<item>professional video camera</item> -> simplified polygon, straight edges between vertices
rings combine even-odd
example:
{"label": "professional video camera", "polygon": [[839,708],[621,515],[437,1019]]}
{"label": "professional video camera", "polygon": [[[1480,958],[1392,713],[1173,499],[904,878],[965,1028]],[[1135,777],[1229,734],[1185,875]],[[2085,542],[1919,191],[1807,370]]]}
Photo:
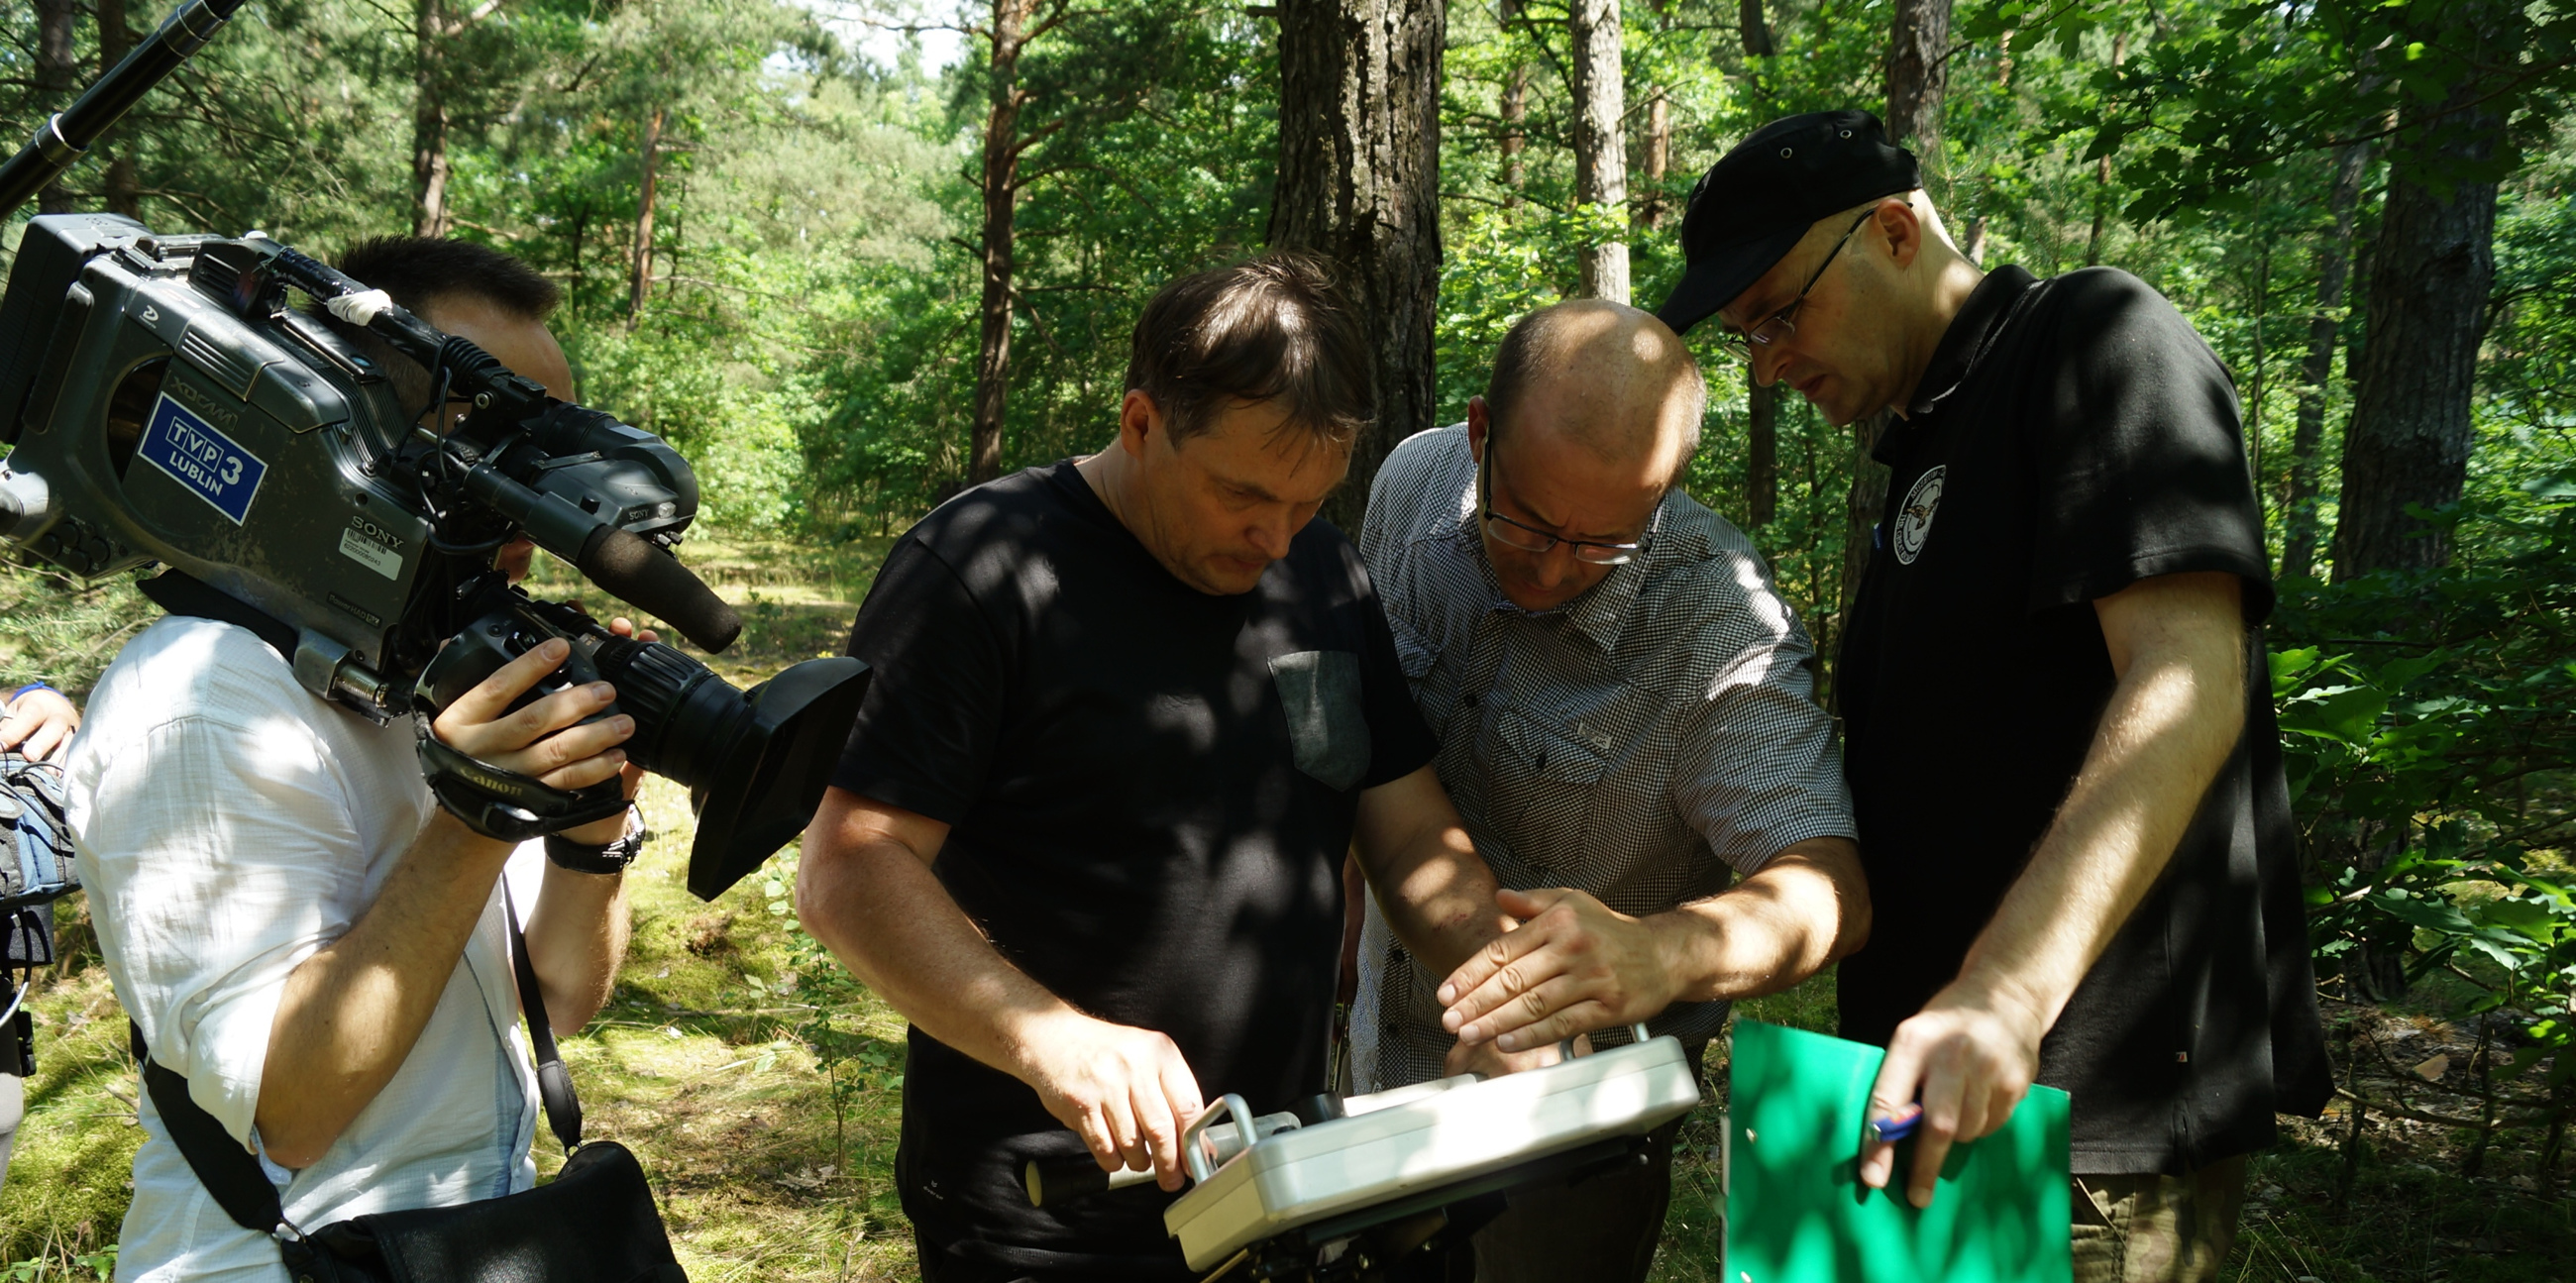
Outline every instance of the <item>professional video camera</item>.
{"label": "professional video camera", "polygon": [[[463,338],[441,333],[361,282],[265,237],[162,236],[116,215],[56,215],[30,221],[0,304],[0,443],[15,448],[0,465],[0,532],[27,554],[88,578],[159,562],[171,568],[142,587],[167,609],[245,623],[280,647],[305,688],[375,720],[436,712],[495,668],[551,636],[569,638],[573,657],[528,698],[569,683],[607,679],[636,723],[629,760],[689,786],[700,817],[688,886],[710,900],[801,830],[817,804],[866,684],[856,659],[807,660],[744,694],[672,646],[615,637],[574,609],[531,599],[492,567],[494,552],[520,534],[711,652],[724,649],[741,631],[735,614],[669,552],[696,515],[699,494],[690,466],[660,438],[546,393]],[[423,733],[422,767],[444,804],[477,830],[512,841],[608,817],[624,808],[616,781],[568,792],[466,757]],[[404,405],[378,363],[314,317],[288,306],[291,288],[430,371],[428,404]]]}

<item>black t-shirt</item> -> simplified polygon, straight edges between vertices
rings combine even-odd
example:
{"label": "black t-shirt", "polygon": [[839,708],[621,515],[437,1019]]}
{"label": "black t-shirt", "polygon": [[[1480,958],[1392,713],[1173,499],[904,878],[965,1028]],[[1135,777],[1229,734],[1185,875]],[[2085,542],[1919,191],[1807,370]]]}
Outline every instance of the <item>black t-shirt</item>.
{"label": "black t-shirt", "polygon": [[[2240,575],[2249,626],[2268,615],[2274,595],[2231,382],[2214,355],[2166,299],[2126,272],[2092,268],[2042,282],[2010,266],[1987,276],[1952,323],[1925,375],[1909,418],[1892,423],[1877,453],[1893,470],[1888,500],[1840,655],[1837,680],[1861,850],[1875,908],[1870,942],[1838,969],[1844,1035],[1879,1044],[1952,978],[2068,794],[2116,681],[2093,602],[2146,577],[2207,570]],[[2201,804],[2165,873],[2084,980],[2042,1046],[2039,1081],[2071,1092],[2074,1170],[2095,1173],[2180,1172],[2269,1143],[2276,1111],[2315,1114],[2329,1092],[2275,720],[2258,629],[2250,630],[2246,732]]]}
{"label": "black t-shirt", "polygon": [[[1002,956],[1085,1013],[1172,1036],[1210,1102],[1231,1091],[1268,1113],[1322,1090],[1343,914],[1340,868],[1352,837],[1359,793],[1427,765],[1436,745],[1411,701],[1379,603],[1353,546],[1327,522],[1311,522],[1248,594],[1212,597],[1175,579],[1109,511],[1069,462],[977,486],[941,507],[897,543],[858,615],[850,650],[876,673],[834,781],[841,787],[952,825],[933,870]],[[897,1177],[909,1216],[964,1261],[1126,1278],[1189,1277],[1160,1220],[1170,1196],[1144,1186],[1041,1211],[1029,1208],[1019,1175],[1024,1160],[1086,1152],[1025,1085],[912,1030]]]}

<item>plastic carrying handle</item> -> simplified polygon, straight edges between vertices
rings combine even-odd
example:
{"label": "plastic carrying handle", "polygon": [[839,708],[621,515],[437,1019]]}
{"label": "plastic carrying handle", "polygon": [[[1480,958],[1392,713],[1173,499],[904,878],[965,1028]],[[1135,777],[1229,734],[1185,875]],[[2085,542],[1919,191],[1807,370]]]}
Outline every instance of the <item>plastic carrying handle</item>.
{"label": "plastic carrying handle", "polygon": [[[1653,1037],[1645,1021],[1628,1025],[1634,1044],[1643,1044]],[[1576,1057],[1576,1039],[1581,1035],[1575,1035],[1562,1040],[1558,1046],[1561,1060],[1570,1060]]]}
{"label": "plastic carrying handle", "polygon": [[1208,1181],[1214,1175],[1214,1167],[1202,1146],[1203,1132],[1222,1116],[1236,1119],[1238,1133],[1249,1133],[1252,1129],[1253,1115],[1247,1101],[1238,1094],[1229,1093],[1222,1096],[1217,1106],[1205,1111],[1185,1130],[1182,1140],[1182,1157],[1194,1184]]}

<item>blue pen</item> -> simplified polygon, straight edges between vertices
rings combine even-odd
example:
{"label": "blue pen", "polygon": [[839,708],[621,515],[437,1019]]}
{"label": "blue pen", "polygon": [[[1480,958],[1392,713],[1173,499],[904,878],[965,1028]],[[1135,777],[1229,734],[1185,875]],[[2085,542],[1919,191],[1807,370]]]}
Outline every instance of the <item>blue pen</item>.
{"label": "blue pen", "polygon": [[1923,1111],[1919,1104],[1912,1104],[1890,1117],[1878,1120],[1869,1125],[1875,1140],[1879,1143],[1890,1143],[1912,1135],[1920,1123]]}

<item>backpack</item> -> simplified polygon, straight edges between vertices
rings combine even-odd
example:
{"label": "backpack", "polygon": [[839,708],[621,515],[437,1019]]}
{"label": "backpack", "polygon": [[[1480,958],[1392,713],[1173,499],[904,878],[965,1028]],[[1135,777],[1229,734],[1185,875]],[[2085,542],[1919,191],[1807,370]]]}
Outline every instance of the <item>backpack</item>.
{"label": "backpack", "polygon": [[50,902],[80,888],[72,864],[63,775],[59,766],[0,751],[0,1074],[29,1075],[33,1069],[33,1021],[23,1005],[25,985],[11,981],[11,971],[29,972],[54,960]]}

